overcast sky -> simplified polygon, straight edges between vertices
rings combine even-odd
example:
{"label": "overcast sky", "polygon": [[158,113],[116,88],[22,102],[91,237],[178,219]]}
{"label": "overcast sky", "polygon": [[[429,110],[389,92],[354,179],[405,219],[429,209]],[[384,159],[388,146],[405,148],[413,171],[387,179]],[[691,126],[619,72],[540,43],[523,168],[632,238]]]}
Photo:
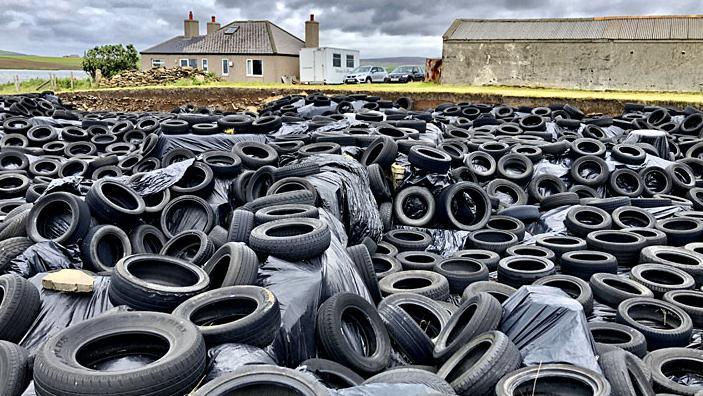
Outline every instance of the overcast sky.
{"label": "overcast sky", "polygon": [[268,19],[299,37],[303,37],[304,21],[310,13],[315,13],[321,27],[320,45],[360,49],[364,58],[395,56],[417,56],[436,57],[441,55],[441,37],[454,18],[515,18],[671,14],[703,13],[703,0],[688,1],[678,0],[655,1],[629,0],[590,0],[586,1],[540,0],[296,0],[277,1],[257,0],[214,0],[192,1],[140,0],[0,0],[0,49],[32,54],[51,55],[82,54],[87,48],[106,43],[133,43],[139,51],[183,32],[183,20],[190,9],[201,22],[201,33],[205,32],[205,24],[211,15],[216,15],[219,21],[225,23],[240,19]]}

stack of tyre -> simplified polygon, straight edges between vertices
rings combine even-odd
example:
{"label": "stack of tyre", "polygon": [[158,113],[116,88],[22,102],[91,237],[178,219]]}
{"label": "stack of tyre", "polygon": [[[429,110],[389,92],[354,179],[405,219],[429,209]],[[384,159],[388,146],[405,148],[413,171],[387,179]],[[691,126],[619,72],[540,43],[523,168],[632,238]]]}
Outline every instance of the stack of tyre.
{"label": "stack of tyre", "polygon": [[[78,113],[40,96],[1,97],[0,184],[0,271],[11,273],[0,276],[0,369],[7,395],[20,395],[31,375],[37,395],[150,395],[256,393],[330,394],[330,390],[364,386],[370,392],[425,390],[442,394],[487,395],[552,394],[651,395],[657,392],[693,395],[702,388],[703,356],[698,349],[703,321],[703,143],[703,113],[691,108],[680,110],[628,105],[621,117],[590,117],[569,105],[534,108],[464,104],[439,106],[431,111],[413,111],[411,100],[386,101],[365,94],[329,97],[319,94],[287,97],[267,104],[260,113],[223,113],[189,106],[166,113]],[[259,268],[268,256],[304,265],[330,248],[332,231],[321,212],[328,208],[311,180],[321,172],[316,156],[345,154],[367,168],[369,187],[374,194],[385,233],[345,249],[371,299],[343,291],[319,303],[315,327],[317,355],[290,368],[267,365],[244,366],[204,384],[208,349],[231,343],[266,349],[277,338],[286,309],[271,291],[257,285]],[[130,307],[131,312],[111,312],[76,323],[47,339],[28,368],[27,351],[17,345],[40,313],[41,297],[35,286],[15,273],[12,261],[33,246],[47,243],[78,248],[85,269],[110,276],[109,298],[113,305]],[[501,332],[502,303],[521,286],[534,284],[557,287],[583,305],[599,354],[600,373],[556,362],[526,368],[514,342]],[[163,139],[223,133],[265,135],[265,143],[243,139],[229,150],[173,148],[161,155]],[[185,171],[173,183],[153,191],[142,186],[153,184],[153,174],[174,171],[185,164]],[[463,244],[447,252],[436,244],[437,229],[464,236]],[[211,202],[221,181],[229,183],[227,210],[214,210]],[[653,130],[664,138],[624,143],[639,130]],[[277,135],[283,124],[305,124],[306,133]],[[301,105],[334,108],[311,118],[300,114]],[[393,168],[403,167],[406,179],[392,181]]]}

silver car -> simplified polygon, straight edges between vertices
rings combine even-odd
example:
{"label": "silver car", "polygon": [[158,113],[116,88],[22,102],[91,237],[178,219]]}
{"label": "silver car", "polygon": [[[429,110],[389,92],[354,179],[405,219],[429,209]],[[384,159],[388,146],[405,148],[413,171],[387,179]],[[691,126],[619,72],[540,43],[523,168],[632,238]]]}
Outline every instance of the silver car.
{"label": "silver car", "polygon": [[387,76],[387,72],[383,67],[373,66],[360,66],[353,70],[350,74],[346,75],[344,82],[347,83],[361,83],[384,82]]}

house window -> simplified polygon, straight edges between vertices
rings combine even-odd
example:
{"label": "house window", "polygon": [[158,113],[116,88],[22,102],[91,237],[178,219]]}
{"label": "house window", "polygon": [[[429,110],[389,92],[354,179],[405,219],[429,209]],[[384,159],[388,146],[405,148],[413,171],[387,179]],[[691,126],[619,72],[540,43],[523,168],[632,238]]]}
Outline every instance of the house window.
{"label": "house window", "polygon": [[152,68],[157,68],[164,67],[165,65],[165,61],[162,59],[152,59],[151,62]]}
{"label": "house window", "polygon": [[202,66],[202,70],[207,72],[208,70],[208,59],[204,58],[201,61]]}
{"label": "house window", "polygon": [[180,67],[187,67],[188,65],[188,59],[180,59],[179,62]]}
{"label": "house window", "polygon": [[246,64],[246,72],[247,76],[263,76],[263,62],[262,60],[254,59],[247,59]]}
{"label": "house window", "polygon": [[333,67],[341,67],[341,54],[333,53]]}
{"label": "house window", "polygon": [[227,59],[222,59],[222,75],[225,76],[229,75],[229,60]]}
{"label": "house window", "polygon": [[346,67],[349,68],[353,68],[355,67],[355,63],[354,56],[352,55],[346,55]]}
{"label": "house window", "polygon": [[188,66],[194,69],[197,69],[197,59],[189,59],[188,62]]}

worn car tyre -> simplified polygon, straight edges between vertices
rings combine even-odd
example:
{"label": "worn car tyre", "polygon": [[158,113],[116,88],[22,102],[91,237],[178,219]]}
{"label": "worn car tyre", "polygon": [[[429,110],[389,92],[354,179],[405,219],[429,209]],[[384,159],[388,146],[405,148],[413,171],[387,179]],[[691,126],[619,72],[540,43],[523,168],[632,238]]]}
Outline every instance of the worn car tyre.
{"label": "worn car tyre", "polygon": [[685,311],[673,304],[651,298],[632,298],[622,302],[617,309],[616,321],[634,328],[642,333],[646,338],[649,351],[665,348],[685,346],[689,343],[692,333],[692,322],[690,317]]}
{"label": "worn car tyre", "polygon": [[40,310],[41,304],[39,292],[33,284],[21,277],[13,274],[0,275],[0,289],[3,294],[0,301],[0,340],[10,341],[16,343],[20,341],[32,324]]}
{"label": "worn car tyre", "polygon": [[685,348],[668,348],[650,352],[643,360],[651,374],[654,385],[654,389],[662,394],[665,392],[680,395],[685,395],[690,396],[699,395],[702,389],[701,386],[684,384],[674,381],[671,376],[677,377],[681,375],[690,373],[696,376],[701,376],[701,370],[700,368],[703,363],[703,358],[698,350]]}
{"label": "worn car tyre", "polygon": [[214,244],[207,234],[201,231],[195,230],[193,231],[183,231],[177,234],[166,242],[159,253],[160,255],[174,257],[201,267],[213,254],[215,250]]}
{"label": "worn car tyre", "polygon": [[[205,372],[206,362],[206,350],[203,338],[195,325],[169,314],[150,312],[115,312],[82,321],[62,330],[44,343],[37,353],[34,362],[34,384],[38,395],[77,395],[118,394],[126,396],[159,396],[187,394],[194,388]],[[116,346],[125,356],[142,354],[155,359],[144,366],[120,371],[95,370],[115,358]]]}
{"label": "worn car tyre", "polygon": [[384,234],[384,239],[397,248],[400,252],[411,251],[423,251],[431,244],[432,240],[431,236],[425,232],[412,230],[400,229],[395,229],[389,231]]}
{"label": "worn car tyre", "polygon": [[537,366],[533,366],[520,369],[506,375],[496,385],[495,392],[496,396],[508,396],[524,394],[547,395],[573,395],[608,396],[612,394],[610,385],[604,376],[588,369],[566,364],[544,364]]}
{"label": "worn car tyre", "polygon": [[129,237],[123,230],[115,226],[109,225],[99,225],[91,228],[83,239],[80,246],[80,252],[83,263],[96,272],[111,271],[118,261],[123,258],[132,254],[132,249]]}
{"label": "worn car tyre", "polygon": [[647,354],[647,343],[643,334],[637,330],[624,324],[607,322],[589,322],[588,325],[594,340],[598,343],[605,344],[620,348],[633,354],[641,358]]}
{"label": "worn car tyre", "polygon": [[498,265],[498,279],[500,282],[516,288],[526,285],[532,284],[536,280],[555,273],[555,267],[554,263],[544,258],[532,256],[510,256],[501,259]]}
{"label": "worn car tyre", "polygon": [[382,294],[386,296],[393,294],[410,292],[425,296],[438,301],[446,301],[450,293],[448,280],[442,275],[434,272],[422,270],[410,270],[408,271],[403,271],[388,275],[379,281],[379,288]]}
{"label": "worn car tyre", "polygon": [[62,245],[73,244],[85,236],[90,225],[90,211],[86,203],[74,195],[64,192],[57,192],[46,195],[36,202],[29,212],[26,224],[26,235],[35,242],[51,240]]}
{"label": "worn car tyre", "polygon": [[23,394],[31,378],[31,371],[29,367],[29,362],[28,353],[26,349],[20,346],[7,341],[0,341],[0,383],[3,384],[3,394],[9,396],[19,396]]}
{"label": "worn car tyre", "polygon": [[416,227],[423,227],[428,225],[435,215],[436,208],[435,199],[429,189],[418,186],[412,186],[404,189],[397,193],[393,205],[395,215],[400,224]]}
{"label": "worn car tyre", "polygon": [[301,218],[278,220],[263,224],[256,227],[252,230],[249,239],[249,245],[256,252],[294,261],[313,258],[321,254],[331,245],[331,235],[327,223],[318,219]]}
{"label": "worn car tyre", "polygon": [[206,384],[193,392],[191,396],[221,396],[237,394],[264,395],[268,394],[273,395],[284,394],[314,396],[327,396],[330,392],[327,388],[310,376],[293,369],[271,365],[258,364],[242,366]]}
{"label": "worn car tyre", "polygon": [[143,253],[158,254],[167,240],[159,228],[151,225],[144,224],[136,227],[131,233],[129,237],[132,250],[134,254]]}

